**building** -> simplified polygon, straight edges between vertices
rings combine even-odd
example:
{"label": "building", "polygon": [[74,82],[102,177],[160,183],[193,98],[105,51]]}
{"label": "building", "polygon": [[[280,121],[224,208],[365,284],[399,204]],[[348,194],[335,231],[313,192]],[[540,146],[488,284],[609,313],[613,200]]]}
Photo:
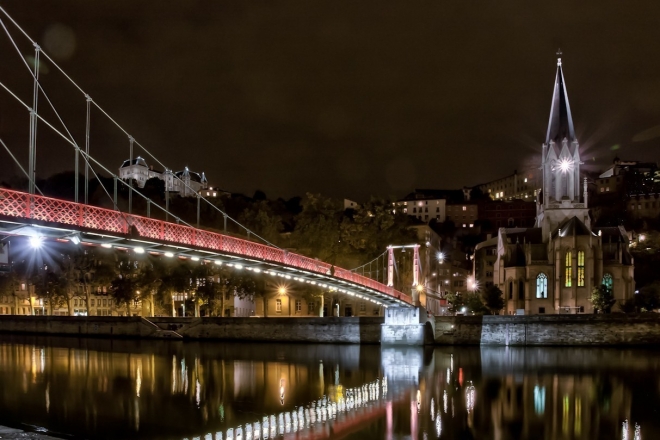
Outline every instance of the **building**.
{"label": "building", "polygon": [[627,214],[634,219],[656,219],[660,218],[660,193],[653,194],[641,194],[628,196],[627,205]]}
{"label": "building", "polygon": [[511,200],[515,199],[528,200],[534,200],[541,186],[540,184],[539,171],[534,169],[530,169],[519,175],[516,169],[513,174],[485,183],[474,186],[479,189],[484,195],[488,195],[493,200]]}
{"label": "building", "polygon": [[600,175],[596,181],[596,190],[597,194],[617,193],[622,193],[628,196],[650,193],[660,192],[660,172],[656,163],[647,163],[635,161],[623,161],[617,157],[614,158],[612,166]]}
{"label": "building", "polygon": [[165,191],[178,193],[181,197],[193,196],[200,194],[210,197],[215,197],[211,195],[219,193],[217,191],[213,192],[209,189],[207,180],[204,172],[200,173],[192,172],[186,167],[181,171],[174,172],[166,169],[165,171],[155,170],[153,166],[148,166],[144,159],[139,156],[132,160],[125,160],[119,168],[119,177],[124,181],[134,180],[139,188],[143,188],[148,180],[152,178],[156,178],[165,181]]}
{"label": "building", "polygon": [[465,197],[463,190],[444,190],[422,189],[417,189],[395,203],[395,210],[400,210],[404,213],[415,218],[420,221],[427,222],[431,220],[435,220],[439,222],[445,222],[447,213],[445,204],[454,202],[458,203],[463,201]]}
{"label": "building", "polygon": [[[611,287],[616,300],[623,301],[631,298],[634,292],[633,261],[628,247],[629,239],[624,227],[610,227],[592,231],[588,205],[587,181],[581,182],[580,167],[580,147],[576,137],[560,58],[558,60],[555,83],[546,138],[542,148],[542,191],[538,194],[536,204],[537,213],[535,227],[500,228],[497,237],[497,253],[493,268],[493,281],[504,293],[506,314],[580,313],[594,313],[589,299],[593,288],[603,284]],[[475,261],[475,267],[482,271],[488,267],[488,262]],[[487,242],[480,245],[480,249],[492,248],[492,243]],[[483,253],[479,252],[474,257],[479,258]]]}
{"label": "building", "polygon": [[529,227],[534,226],[536,219],[536,203],[532,201],[527,201],[518,199],[514,199],[509,201],[483,201],[479,203],[479,219],[482,223],[482,231],[484,226],[488,225],[496,230],[502,227]]}
{"label": "building", "polygon": [[456,227],[470,228],[474,227],[475,222],[479,219],[479,203],[467,201],[462,203],[448,203],[446,206],[446,220],[453,222]]}

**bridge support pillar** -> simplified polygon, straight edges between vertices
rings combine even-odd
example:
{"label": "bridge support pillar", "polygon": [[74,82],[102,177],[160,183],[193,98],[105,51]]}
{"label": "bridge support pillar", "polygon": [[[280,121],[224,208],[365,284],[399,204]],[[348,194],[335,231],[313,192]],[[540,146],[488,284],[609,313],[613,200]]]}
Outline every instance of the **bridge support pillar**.
{"label": "bridge support pillar", "polygon": [[421,346],[433,343],[433,330],[430,322],[428,322],[426,309],[422,307],[407,308],[401,307],[390,307],[385,310],[385,322],[381,326],[381,345],[396,345]]}

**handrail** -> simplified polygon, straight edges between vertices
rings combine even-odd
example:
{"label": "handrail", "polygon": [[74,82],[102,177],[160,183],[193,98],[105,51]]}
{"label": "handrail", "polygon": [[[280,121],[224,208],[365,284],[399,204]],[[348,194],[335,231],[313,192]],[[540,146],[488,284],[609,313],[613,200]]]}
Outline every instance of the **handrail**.
{"label": "handrail", "polygon": [[263,244],[215,232],[198,229],[188,226],[89,205],[7,189],[0,188],[0,215],[36,220],[74,226],[81,228],[124,234],[136,233],[142,238],[147,238],[179,244],[189,245],[248,257],[293,267],[315,273],[333,277],[361,285],[411,304],[413,299],[408,295],[369,278],[315,259]]}

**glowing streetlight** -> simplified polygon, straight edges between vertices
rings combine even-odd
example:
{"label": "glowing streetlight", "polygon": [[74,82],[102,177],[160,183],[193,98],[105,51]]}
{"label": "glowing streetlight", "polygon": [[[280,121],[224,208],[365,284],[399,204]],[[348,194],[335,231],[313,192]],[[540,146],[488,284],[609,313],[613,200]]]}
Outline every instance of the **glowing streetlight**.
{"label": "glowing streetlight", "polygon": [[644,234],[640,234],[639,237],[639,241],[641,242],[645,241],[646,237]]}
{"label": "glowing streetlight", "polygon": [[416,288],[417,292],[422,292],[424,290],[424,286],[421,284],[417,284],[415,288]]}
{"label": "glowing streetlight", "polygon": [[437,255],[437,259],[439,263],[443,263],[445,258],[445,254],[442,252],[438,252]]}
{"label": "glowing streetlight", "polygon": [[29,242],[30,246],[34,249],[38,249],[41,248],[43,241],[42,237],[36,236],[33,236],[29,237]]}
{"label": "glowing streetlight", "polygon": [[285,286],[281,286],[278,288],[278,292],[281,296],[282,295],[286,294],[287,291]]}
{"label": "glowing streetlight", "polygon": [[135,247],[134,250],[135,253],[139,254],[143,254],[145,252],[144,248],[140,247]]}
{"label": "glowing streetlight", "polygon": [[174,257],[174,254],[171,252],[166,252],[165,251],[164,256],[170,258]]}

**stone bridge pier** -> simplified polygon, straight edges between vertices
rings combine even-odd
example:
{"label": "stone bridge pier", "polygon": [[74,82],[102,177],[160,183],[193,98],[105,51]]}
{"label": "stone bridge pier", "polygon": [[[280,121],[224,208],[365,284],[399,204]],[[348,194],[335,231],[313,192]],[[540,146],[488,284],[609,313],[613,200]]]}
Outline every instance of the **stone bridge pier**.
{"label": "stone bridge pier", "polygon": [[388,307],[385,312],[385,321],[381,326],[381,345],[396,345],[421,346],[434,343],[434,321],[428,319],[426,309],[422,307]]}

